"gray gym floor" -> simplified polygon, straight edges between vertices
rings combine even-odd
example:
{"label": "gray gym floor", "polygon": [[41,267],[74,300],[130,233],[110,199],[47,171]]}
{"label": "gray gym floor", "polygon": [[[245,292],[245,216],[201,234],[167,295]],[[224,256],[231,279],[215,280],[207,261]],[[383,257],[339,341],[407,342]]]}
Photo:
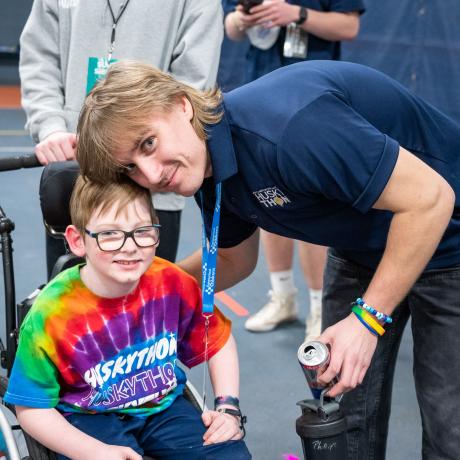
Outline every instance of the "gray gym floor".
{"label": "gray gym floor", "polygon": [[[250,334],[243,327],[245,317],[238,316],[221,302],[216,302],[233,322],[233,332],[238,343],[241,371],[241,405],[248,418],[247,433],[247,444],[255,460],[287,460],[289,454],[302,458],[300,441],[295,432],[295,421],[300,412],[295,402],[311,396],[297,361],[296,352],[304,337],[304,320],[308,310],[308,293],[296,260],[295,266],[301,309],[301,321],[267,334]],[[2,173],[0,177],[0,205],[17,226],[14,235],[14,258],[18,300],[23,298],[45,281],[45,262],[44,233],[38,201],[38,190],[41,168]],[[387,458],[391,460],[421,459],[421,435],[420,418],[416,402],[412,374],[412,339],[408,328],[403,339],[398,361],[393,394],[393,402],[388,443]],[[21,132],[24,124],[24,117],[21,110],[0,110],[0,156],[33,151],[32,143],[26,134]],[[225,293],[253,313],[265,303],[269,282],[262,253],[257,268],[251,277]],[[183,214],[179,259],[198,247],[200,243],[200,214],[195,202],[190,198]],[[192,381],[201,392],[203,370],[201,366],[188,373]],[[1,321],[1,337],[4,342],[3,283],[0,287]]]}

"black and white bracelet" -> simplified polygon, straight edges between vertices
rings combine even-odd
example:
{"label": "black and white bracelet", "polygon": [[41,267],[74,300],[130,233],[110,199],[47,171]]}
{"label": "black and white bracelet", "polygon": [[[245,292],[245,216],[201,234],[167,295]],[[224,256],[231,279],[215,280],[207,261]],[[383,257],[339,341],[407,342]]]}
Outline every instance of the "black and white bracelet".
{"label": "black and white bracelet", "polygon": [[215,409],[217,412],[224,413],[234,416],[239,418],[239,427],[243,434],[242,439],[245,437],[246,433],[245,426],[244,426],[247,422],[247,416],[243,415],[239,407],[234,409],[225,407],[221,407],[217,406]]}
{"label": "black and white bracelet", "polygon": [[[233,416],[238,417],[240,422],[239,428],[243,433],[243,438],[245,437],[246,431],[244,426],[247,421],[247,417],[244,415],[242,413],[239,406],[239,399],[236,397],[228,395],[223,396],[217,396],[214,401],[214,408],[217,412],[226,413]],[[225,407],[221,407],[225,405],[231,406],[234,408]]]}

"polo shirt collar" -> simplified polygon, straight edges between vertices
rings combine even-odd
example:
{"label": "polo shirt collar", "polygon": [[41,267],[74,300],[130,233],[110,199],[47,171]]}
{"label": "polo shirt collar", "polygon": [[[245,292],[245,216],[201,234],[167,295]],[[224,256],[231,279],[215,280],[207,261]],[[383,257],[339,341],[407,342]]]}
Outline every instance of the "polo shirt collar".
{"label": "polo shirt collar", "polygon": [[231,132],[228,120],[223,106],[224,111],[221,121],[216,124],[210,125],[207,126],[208,139],[207,142],[208,149],[211,159],[213,180],[216,184],[225,180],[237,173],[238,170]]}

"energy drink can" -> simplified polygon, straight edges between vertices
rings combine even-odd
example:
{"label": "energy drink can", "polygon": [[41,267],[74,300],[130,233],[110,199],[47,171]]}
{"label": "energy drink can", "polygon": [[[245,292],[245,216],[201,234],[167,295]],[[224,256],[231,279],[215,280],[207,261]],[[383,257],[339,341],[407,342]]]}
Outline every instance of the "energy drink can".
{"label": "energy drink can", "polygon": [[[298,350],[298,360],[303,371],[309,386],[315,399],[320,399],[321,392],[326,388],[318,383],[318,374],[322,373],[328,366],[330,359],[330,354],[328,346],[318,341],[311,341],[302,343]],[[336,383],[336,378],[326,387],[329,387]]]}

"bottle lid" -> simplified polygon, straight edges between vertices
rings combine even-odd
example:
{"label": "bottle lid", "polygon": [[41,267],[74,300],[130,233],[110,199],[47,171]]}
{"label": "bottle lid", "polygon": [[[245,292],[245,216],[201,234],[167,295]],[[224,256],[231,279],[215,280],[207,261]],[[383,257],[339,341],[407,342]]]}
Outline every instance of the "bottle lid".
{"label": "bottle lid", "polygon": [[340,412],[332,415],[326,420],[322,419],[316,412],[309,411],[303,413],[296,421],[296,431],[298,435],[304,438],[321,438],[334,436],[346,431],[347,427],[345,417]]}

